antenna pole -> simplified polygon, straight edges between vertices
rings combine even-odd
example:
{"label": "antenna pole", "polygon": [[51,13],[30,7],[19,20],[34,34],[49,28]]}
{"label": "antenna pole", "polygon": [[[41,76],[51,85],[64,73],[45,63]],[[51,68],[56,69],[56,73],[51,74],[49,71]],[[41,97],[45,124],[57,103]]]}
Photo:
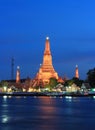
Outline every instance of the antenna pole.
{"label": "antenna pole", "polygon": [[11,61],[11,78],[13,81],[14,77],[14,58],[12,58]]}

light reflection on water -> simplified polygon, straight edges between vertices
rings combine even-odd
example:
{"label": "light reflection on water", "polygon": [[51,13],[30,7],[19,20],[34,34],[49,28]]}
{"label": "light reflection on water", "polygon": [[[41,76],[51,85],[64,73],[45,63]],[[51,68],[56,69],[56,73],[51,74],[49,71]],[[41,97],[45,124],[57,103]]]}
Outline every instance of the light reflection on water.
{"label": "light reflection on water", "polygon": [[7,123],[9,121],[9,117],[6,115],[2,115],[1,117],[2,123]]}
{"label": "light reflection on water", "polygon": [[93,98],[87,97],[80,98],[78,97],[65,97],[61,98],[43,97],[10,97],[4,98],[6,97],[0,97],[0,130],[44,130],[42,129],[49,130],[63,130],[63,129],[67,130],[71,129],[78,130],[90,129],[94,129],[95,115],[95,101]]}

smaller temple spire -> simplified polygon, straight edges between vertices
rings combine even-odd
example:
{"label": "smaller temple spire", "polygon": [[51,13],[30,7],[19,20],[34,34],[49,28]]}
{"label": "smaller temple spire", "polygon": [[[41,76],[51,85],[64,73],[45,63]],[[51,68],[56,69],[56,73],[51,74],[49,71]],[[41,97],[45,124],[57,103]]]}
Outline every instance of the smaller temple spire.
{"label": "smaller temple spire", "polygon": [[78,65],[76,65],[75,73],[75,77],[78,78],[79,78],[79,76]]}
{"label": "smaller temple spire", "polygon": [[46,40],[49,40],[49,37],[46,37]]}
{"label": "smaller temple spire", "polygon": [[16,77],[16,83],[20,83],[20,68],[21,67],[17,66],[17,70]]}

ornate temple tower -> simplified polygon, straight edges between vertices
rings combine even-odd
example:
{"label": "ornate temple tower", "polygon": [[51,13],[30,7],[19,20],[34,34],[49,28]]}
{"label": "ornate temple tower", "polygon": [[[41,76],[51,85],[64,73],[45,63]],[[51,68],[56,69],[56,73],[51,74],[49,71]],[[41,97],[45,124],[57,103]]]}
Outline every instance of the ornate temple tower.
{"label": "ornate temple tower", "polygon": [[17,70],[16,77],[16,83],[20,83],[20,68],[21,67],[17,66]]}
{"label": "ornate temple tower", "polygon": [[75,73],[75,77],[78,78],[79,78],[79,76],[78,65],[76,65]]}
{"label": "ornate temple tower", "polygon": [[58,79],[58,75],[56,71],[54,69],[52,63],[52,58],[50,48],[49,37],[46,37],[45,50],[44,51],[43,62],[41,66],[40,67],[39,71],[36,76],[36,79],[40,80],[44,83],[42,84],[48,84],[49,83],[49,79],[53,77],[57,79]]}

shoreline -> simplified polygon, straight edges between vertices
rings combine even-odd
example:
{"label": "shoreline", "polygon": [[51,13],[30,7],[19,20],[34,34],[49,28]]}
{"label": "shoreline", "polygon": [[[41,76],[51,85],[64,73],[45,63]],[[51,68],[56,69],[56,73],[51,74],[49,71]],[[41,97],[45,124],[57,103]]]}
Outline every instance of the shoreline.
{"label": "shoreline", "polygon": [[48,94],[37,92],[9,92],[11,93],[6,92],[2,92],[1,94],[0,92],[0,96],[40,96],[53,97],[66,97],[64,96],[73,97],[90,97],[95,96],[95,94],[52,94],[52,93],[48,95]]}

